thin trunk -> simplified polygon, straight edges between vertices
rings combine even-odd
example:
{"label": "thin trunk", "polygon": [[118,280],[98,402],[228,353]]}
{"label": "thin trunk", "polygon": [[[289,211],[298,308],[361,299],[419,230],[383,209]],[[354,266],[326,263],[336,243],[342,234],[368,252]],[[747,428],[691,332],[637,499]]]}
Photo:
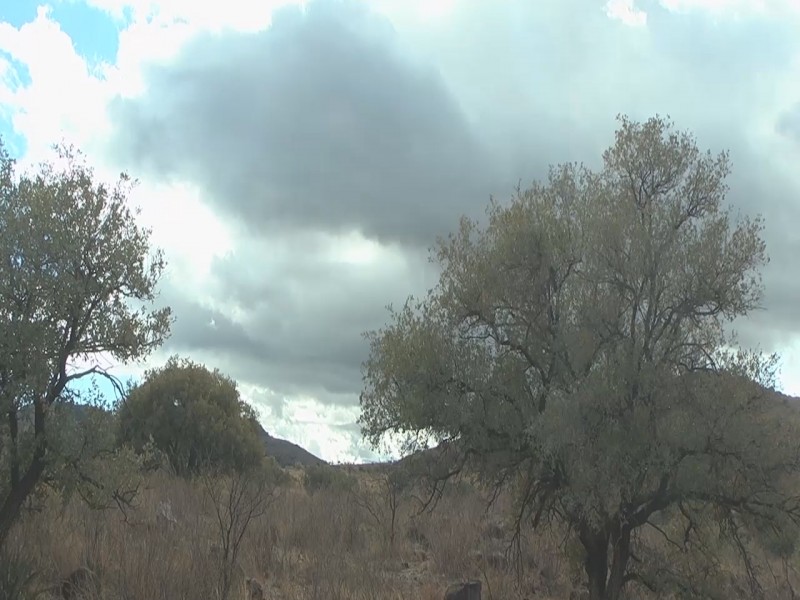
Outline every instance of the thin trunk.
{"label": "thin trunk", "polygon": [[18,426],[17,409],[12,398],[8,412],[8,422],[10,437],[10,446],[9,450],[10,466],[10,489],[15,488],[19,482],[20,471],[18,449]]}
{"label": "thin trunk", "polygon": [[612,550],[612,562],[607,587],[607,596],[606,600],[620,600],[625,581],[625,576],[630,555],[631,530],[629,526],[621,526],[617,525],[611,539],[613,545]]}
{"label": "thin trunk", "polygon": [[396,515],[397,509],[396,505],[392,505],[391,510],[390,535],[390,547],[394,548],[395,539],[396,519]]}

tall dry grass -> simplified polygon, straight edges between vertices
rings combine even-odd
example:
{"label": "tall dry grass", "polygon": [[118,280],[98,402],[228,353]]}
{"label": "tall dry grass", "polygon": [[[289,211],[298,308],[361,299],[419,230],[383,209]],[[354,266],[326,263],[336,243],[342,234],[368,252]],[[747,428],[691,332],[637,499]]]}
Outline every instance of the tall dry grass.
{"label": "tall dry grass", "polygon": [[[396,516],[396,538],[391,545],[385,527],[346,491],[326,490],[310,495],[296,480],[285,487],[267,513],[253,520],[243,540],[232,598],[246,598],[244,578],[257,578],[263,585],[269,598],[313,600],[366,600],[414,598],[441,598],[448,583],[467,578],[483,579],[486,598],[521,598],[538,589],[564,590],[568,585],[555,570],[548,574],[553,580],[542,586],[541,574],[532,570],[521,580],[500,558],[506,545],[497,535],[498,516],[486,510],[486,500],[475,493],[446,495],[434,513],[417,515],[416,506],[408,497],[402,501]],[[201,482],[189,482],[161,474],[150,477],[135,506],[125,514],[116,509],[94,511],[74,500],[63,507],[56,497],[47,501],[40,512],[25,514],[10,543],[37,574],[29,597],[57,597],[58,582],[80,567],[88,567],[98,576],[100,598],[119,600],[167,600],[219,598],[220,542],[213,508]],[[534,564],[556,551],[541,539],[524,547],[529,563]],[[157,505],[169,502],[176,520],[173,526],[157,519]]]}
{"label": "tall dry grass", "polygon": [[[263,584],[267,598],[294,600],[389,600],[402,599],[441,600],[448,583],[468,579],[481,579],[485,598],[494,600],[570,598],[582,580],[580,550],[565,542],[564,531],[555,527],[528,534],[520,540],[518,563],[508,551],[511,531],[507,521],[511,502],[504,496],[487,509],[487,497],[463,485],[444,495],[435,512],[417,514],[418,505],[406,497],[398,509],[394,544],[390,543],[377,496],[371,498],[372,513],[344,490],[324,490],[311,494],[303,488],[300,476],[295,476],[265,513],[252,521],[243,540],[230,599],[246,599],[245,578],[255,578]],[[11,544],[22,575],[33,575],[28,594],[19,598],[58,598],[58,584],[78,567],[87,567],[98,576],[99,587],[95,600],[192,600],[221,598],[220,582],[219,533],[213,505],[201,482],[189,482],[161,474],[150,477],[134,508],[125,515],[117,509],[95,512],[75,500],[63,507],[58,498],[50,498],[40,512],[27,514],[14,532]],[[795,568],[784,577],[778,564],[774,580],[765,591],[765,598],[792,598]],[[176,520],[173,525],[157,519],[157,506],[168,501]],[[360,493],[380,494],[380,488],[365,486]]]}

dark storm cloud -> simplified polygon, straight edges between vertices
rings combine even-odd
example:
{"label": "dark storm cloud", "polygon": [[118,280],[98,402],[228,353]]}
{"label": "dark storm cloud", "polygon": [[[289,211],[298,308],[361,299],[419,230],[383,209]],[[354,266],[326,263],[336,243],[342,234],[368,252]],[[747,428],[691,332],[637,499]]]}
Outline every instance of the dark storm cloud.
{"label": "dark storm cloud", "polygon": [[365,265],[342,263],[331,258],[329,246],[315,241],[314,235],[297,233],[284,239],[282,247],[296,250],[282,261],[277,257],[279,240],[271,240],[272,246],[253,240],[243,243],[238,251],[213,262],[208,292],[213,293],[213,306],[187,294],[169,281],[161,300],[172,306],[176,319],[172,335],[166,344],[167,350],[185,354],[203,353],[217,366],[237,379],[267,387],[279,394],[324,395],[339,402],[356,404],[361,384],[360,366],[368,351],[362,335],[365,330],[381,327],[387,320],[386,303],[401,303],[412,290],[425,290],[434,284],[434,270],[417,265],[423,260],[391,254],[379,263]]}
{"label": "dark storm cloud", "polygon": [[[270,30],[257,34],[225,34],[196,40],[173,64],[152,69],[144,96],[115,104],[116,151],[137,173],[191,179],[202,186],[218,211],[247,231],[236,242],[236,254],[213,265],[214,308],[175,286],[170,293],[178,320],[170,345],[181,352],[206,354],[234,377],[286,393],[318,394],[322,402],[356,402],[360,381],[359,366],[367,350],[359,334],[386,321],[384,305],[431,286],[431,273],[417,252],[441,232],[453,229],[461,212],[480,212],[491,192],[504,199],[520,178],[523,186],[545,174],[548,164],[575,160],[599,167],[603,149],[612,144],[616,113],[639,119],[670,114],[678,128],[694,131],[701,149],[730,150],[734,169],[729,202],[746,214],[763,213],[771,262],[765,273],[765,310],[739,326],[743,341],[770,349],[800,335],[800,318],[796,311],[800,279],[792,276],[800,247],[796,225],[800,218],[800,180],[762,139],[763,106],[774,106],[772,88],[785,78],[792,61],[790,23],[774,20],[730,21],[674,14],[650,2],[647,29],[633,29],[607,18],[600,2],[585,0],[504,3],[464,0],[447,21],[421,32],[392,30],[381,20],[350,4],[319,1],[277,14]],[[408,261],[366,267],[331,263],[309,232],[355,230],[388,242],[399,241]],[[787,98],[785,116],[772,128],[800,140],[800,98]],[[411,46],[429,63],[413,62],[401,48]],[[278,259],[270,243],[278,236],[287,254]]]}
{"label": "dark storm cloud", "polygon": [[786,112],[779,122],[777,127],[779,132],[796,142],[800,149],[800,100],[792,109]]}
{"label": "dark storm cloud", "polygon": [[[800,182],[797,169],[786,169],[786,150],[763,138],[765,111],[773,109],[787,79],[792,79],[800,46],[796,37],[797,20],[770,15],[745,20],[706,15],[700,10],[684,14],[673,13],[655,3],[639,3],[647,12],[647,27],[632,28],[606,18],[601,3],[578,0],[560,2],[491,4],[465,0],[470,9],[458,12],[453,20],[424,42],[432,49],[454,95],[470,105],[487,135],[492,151],[508,168],[509,182],[521,178],[524,184],[544,174],[546,164],[578,160],[599,168],[603,149],[613,144],[614,116],[620,112],[641,121],[655,114],[669,115],[679,129],[694,132],[701,150],[729,151],[733,167],[728,202],[745,215],[763,214],[770,262],[764,273],[764,309],[739,326],[744,343],[772,348],[800,335],[800,319],[796,307],[800,292],[800,279],[785,276],[794,271],[799,244]],[[773,124],[787,134],[799,130],[800,110],[788,111]],[[794,88],[799,96],[779,99],[787,108],[800,105],[800,89]],[[460,53],[447,51],[467,36],[471,43],[458,46]]]}
{"label": "dark storm cloud", "polygon": [[750,216],[760,215],[763,219],[766,248],[770,263],[762,270],[764,291],[760,308],[734,324],[743,345],[750,347],[760,347],[770,352],[790,344],[800,336],[800,312],[797,307],[800,296],[800,280],[795,276],[797,259],[800,255],[800,204],[800,175],[774,167],[780,158],[757,152],[754,148],[741,147],[733,152],[733,172],[728,181],[730,188],[729,198],[733,206]]}
{"label": "dark storm cloud", "polygon": [[344,326],[338,323],[327,323],[317,315],[284,314],[262,310],[241,323],[233,322],[222,312],[176,294],[171,304],[177,317],[172,336],[164,345],[167,350],[190,355],[202,354],[235,379],[266,386],[282,394],[317,394],[324,392],[335,394],[350,394],[348,401],[353,404],[357,399],[360,382],[359,366],[365,355],[360,328]]}
{"label": "dark storm cloud", "polygon": [[118,151],[122,157],[163,176],[187,176],[202,184],[219,210],[260,232],[267,228],[291,226],[337,230],[361,229],[368,236],[427,245],[452,226],[452,214],[484,206],[491,191],[488,161],[459,107],[434,69],[411,64],[395,47],[393,33],[384,22],[356,3],[317,1],[302,9],[292,6],[277,13],[269,30],[252,35],[228,34],[202,36],[188,45],[174,64],[151,69],[146,78],[148,91],[144,98],[118,101],[111,109],[118,128]]}

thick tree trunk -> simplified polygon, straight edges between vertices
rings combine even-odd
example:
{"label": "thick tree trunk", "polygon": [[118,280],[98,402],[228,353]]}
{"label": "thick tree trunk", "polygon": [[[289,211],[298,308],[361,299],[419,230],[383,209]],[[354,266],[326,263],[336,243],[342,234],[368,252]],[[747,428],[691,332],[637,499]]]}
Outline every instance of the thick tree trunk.
{"label": "thick tree trunk", "polygon": [[0,550],[2,550],[11,530],[19,515],[26,500],[34,490],[44,471],[45,464],[43,460],[34,459],[29,466],[25,473],[18,481],[17,485],[10,489],[4,500],[0,509]]}
{"label": "thick tree trunk", "polygon": [[589,600],[606,600],[606,584],[608,573],[608,534],[602,530],[598,531],[582,526],[580,533],[580,540],[584,547],[586,554],[584,566],[588,581]]}
{"label": "thick tree trunk", "polygon": [[35,402],[34,409],[34,448],[33,457],[24,474],[20,477],[20,468],[18,455],[13,466],[10,481],[10,488],[0,507],[0,551],[4,547],[13,526],[20,514],[24,503],[34,490],[45,470],[46,441],[45,436],[45,419],[46,415],[43,402]]}
{"label": "thick tree trunk", "polygon": [[[625,576],[630,556],[630,548],[631,530],[629,526],[621,526],[618,521],[602,529],[591,528],[585,525],[581,528],[579,537],[586,553],[584,566],[588,581],[589,600],[620,600],[625,583]],[[609,549],[611,554],[611,563],[609,566]]]}

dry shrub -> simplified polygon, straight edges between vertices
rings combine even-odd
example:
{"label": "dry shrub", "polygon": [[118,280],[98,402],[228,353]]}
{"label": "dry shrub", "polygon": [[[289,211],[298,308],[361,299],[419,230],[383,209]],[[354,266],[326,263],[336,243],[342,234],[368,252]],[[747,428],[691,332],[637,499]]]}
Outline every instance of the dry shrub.
{"label": "dry shrub", "polygon": [[[565,598],[582,583],[581,551],[557,525],[550,525],[520,538],[518,572],[515,554],[504,555],[513,534],[508,519],[511,503],[504,495],[487,510],[487,495],[463,485],[445,494],[435,511],[414,516],[418,506],[408,501],[399,512],[395,547],[387,552],[385,528],[375,526],[375,519],[342,489],[317,490],[311,495],[304,489],[302,476],[297,476],[266,512],[253,520],[244,537],[231,598],[245,599],[244,579],[250,576],[264,582],[266,597],[287,600],[391,600],[405,598],[440,599],[449,583],[466,579],[481,579],[487,600],[530,598],[552,599]],[[125,515],[118,510],[92,511],[75,500],[62,507],[57,498],[49,498],[39,513],[27,515],[14,533],[11,544],[25,561],[23,571],[37,574],[33,589],[54,590],[67,575],[84,565],[92,569],[101,581],[102,600],[175,600],[201,598],[217,600],[218,557],[214,554],[219,535],[212,507],[205,497],[202,484],[153,474],[134,508]],[[792,598],[791,585],[798,590],[796,558],[785,567],[779,563],[761,562],[767,598]],[[169,502],[176,521],[173,527],[156,521],[158,503]],[[727,557],[725,568],[732,575],[730,590],[742,589],[740,568]],[[649,532],[647,543],[659,544],[659,534]],[[666,551],[662,556],[675,560],[689,560]]]}

